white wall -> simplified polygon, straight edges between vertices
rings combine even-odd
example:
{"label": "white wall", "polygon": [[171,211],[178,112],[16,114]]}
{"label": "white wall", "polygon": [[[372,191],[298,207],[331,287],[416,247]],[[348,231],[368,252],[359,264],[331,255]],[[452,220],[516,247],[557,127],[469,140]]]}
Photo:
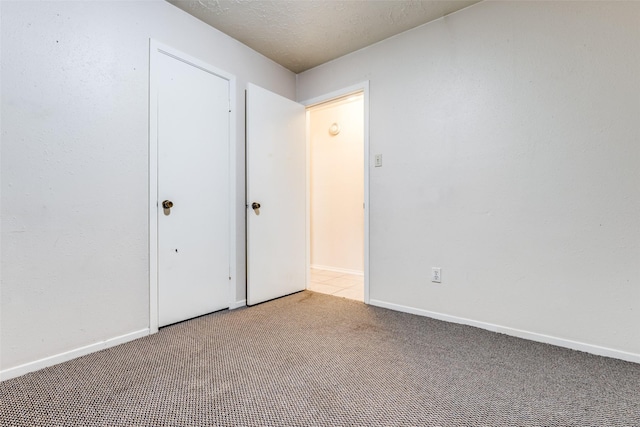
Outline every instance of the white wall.
{"label": "white wall", "polygon": [[[363,95],[354,97],[319,106],[310,110],[308,115],[310,138],[310,177],[311,267],[345,270],[362,273],[364,269],[364,216],[363,212],[364,194],[364,128]],[[340,132],[336,135],[331,135],[328,130],[335,122],[340,126]]]}
{"label": "white wall", "polygon": [[148,44],[151,37],[237,76],[237,267],[237,300],[244,299],[244,91],[247,80],[292,99],[295,95],[295,75],[164,1],[120,2],[1,2],[2,54],[2,161],[1,168],[2,222],[0,370],[4,370],[127,334],[134,334],[149,327],[148,212]]}
{"label": "white wall", "polygon": [[[484,2],[298,75],[298,99],[309,99],[364,80],[370,80],[370,154],[383,153],[384,166],[371,169],[370,299],[377,304],[460,321],[640,362],[640,77],[640,2]],[[443,284],[432,284],[429,279],[431,266],[442,267]]]}

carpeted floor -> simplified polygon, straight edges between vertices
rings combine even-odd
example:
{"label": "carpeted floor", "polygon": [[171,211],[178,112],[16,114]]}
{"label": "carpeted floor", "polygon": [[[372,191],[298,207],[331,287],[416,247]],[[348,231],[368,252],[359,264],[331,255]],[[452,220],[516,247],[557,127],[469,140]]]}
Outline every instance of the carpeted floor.
{"label": "carpeted floor", "polygon": [[581,353],[463,326],[364,305],[354,301],[306,291],[257,306],[213,314],[162,329],[157,334],[17,378],[0,383],[0,426],[477,426],[640,426],[640,365]]}

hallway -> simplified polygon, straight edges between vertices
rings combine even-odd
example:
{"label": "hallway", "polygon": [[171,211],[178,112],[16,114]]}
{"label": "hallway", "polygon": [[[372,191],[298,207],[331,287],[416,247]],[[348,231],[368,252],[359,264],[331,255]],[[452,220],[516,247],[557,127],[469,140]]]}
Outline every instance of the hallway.
{"label": "hallway", "polygon": [[345,273],[311,268],[310,284],[308,290],[331,295],[355,300],[364,302],[364,279],[363,275]]}

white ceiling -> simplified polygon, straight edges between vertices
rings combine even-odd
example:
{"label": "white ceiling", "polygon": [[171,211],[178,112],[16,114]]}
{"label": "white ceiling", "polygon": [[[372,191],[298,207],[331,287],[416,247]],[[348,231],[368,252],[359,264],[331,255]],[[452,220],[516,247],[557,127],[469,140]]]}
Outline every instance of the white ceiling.
{"label": "white ceiling", "polygon": [[292,71],[298,73],[425,23],[434,20],[478,2],[479,0],[330,0],[167,0],[173,4],[217,29],[236,39]]}

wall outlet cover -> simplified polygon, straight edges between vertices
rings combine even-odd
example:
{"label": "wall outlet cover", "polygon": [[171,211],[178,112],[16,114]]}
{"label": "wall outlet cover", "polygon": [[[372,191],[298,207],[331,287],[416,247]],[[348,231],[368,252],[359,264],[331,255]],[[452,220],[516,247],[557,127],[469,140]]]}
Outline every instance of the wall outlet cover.
{"label": "wall outlet cover", "polygon": [[441,268],[439,267],[432,267],[432,277],[431,281],[437,283],[441,283]]}

